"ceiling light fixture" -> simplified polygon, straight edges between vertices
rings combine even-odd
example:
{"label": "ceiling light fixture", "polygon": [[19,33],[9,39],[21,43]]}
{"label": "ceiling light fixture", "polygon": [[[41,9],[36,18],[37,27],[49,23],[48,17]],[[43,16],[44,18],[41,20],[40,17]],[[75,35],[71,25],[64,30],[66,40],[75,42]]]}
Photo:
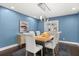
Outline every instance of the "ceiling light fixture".
{"label": "ceiling light fixture", "polygon": [[44,11],[48,10],[51,11],[49,7],[44,3],[39,3],[38,6]]}
{"label": "ceiling light fixture", "polygon": [[40,20],[42,21],[43,17],[44,16],[40,16]]}
{"label": "ceiling light fixture", "polygon": [[[48,10],[49,11],[51,12],[51,10],[47,5],[46,3],[39,3],[36,5],[40,8],[42,8],[40,9],[44,11],[45,14]],[[40,20],[42,21],[46,21],[47,19],[46,15],[42,15],[41,17],[40,15]]]}

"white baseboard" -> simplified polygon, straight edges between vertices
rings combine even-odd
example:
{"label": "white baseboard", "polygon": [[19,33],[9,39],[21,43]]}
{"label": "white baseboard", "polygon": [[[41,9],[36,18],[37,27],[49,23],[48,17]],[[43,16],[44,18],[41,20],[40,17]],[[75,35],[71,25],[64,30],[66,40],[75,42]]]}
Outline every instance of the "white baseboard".
{"label": "white baseboard", "polygon": [[1,51],[14,47],[18,46],[18,44],[14,44],[4,47],[0,48],[0,52]]}
{"label": "white baseboard", "polygon": [[69,44],[75,45],[79,46],[79,43],[75,42],[63,41],[60,40],[59,42]]}

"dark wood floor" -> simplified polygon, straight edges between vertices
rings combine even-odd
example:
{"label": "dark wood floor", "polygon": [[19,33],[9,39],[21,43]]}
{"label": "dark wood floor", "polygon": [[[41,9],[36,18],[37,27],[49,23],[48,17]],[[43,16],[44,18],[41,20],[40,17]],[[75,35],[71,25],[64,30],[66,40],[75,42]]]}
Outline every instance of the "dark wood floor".
{"label": "dark wood floor", "polygon": [[64,43],[59,43],[60,49],[61,50],[68,52],[71,56],[79,56],[79,46],[77,45],[68,44]]}
{"label": "dark wood floor", "polygon": [[[60,56],[79,56],[79,46],[70,44],[59,43],[59,52],[58,50],[59,53],[55,55]],[[14,47],[3,51],[0,51],[0,56],[18,56],[18,54],[21,55],[20,53],[22,53],[22,56],[25,56],[26,52],[24,47],[26,46],[24,45],[23,44],[23,48],[19,48],[19,46]],[[48,51],[46,55],[48,56],[52,56],[51,50],[49,48]],[[19,53],[19,51],[20,51],[20,52]]]}
{"label": "dark wood floor", "polygon": [[25,44],[21,45],[24,47],[21,48],[18,46],[11,48],[6,50],[0,51],[0,56],[9,56],[13,53],[25,47]]}

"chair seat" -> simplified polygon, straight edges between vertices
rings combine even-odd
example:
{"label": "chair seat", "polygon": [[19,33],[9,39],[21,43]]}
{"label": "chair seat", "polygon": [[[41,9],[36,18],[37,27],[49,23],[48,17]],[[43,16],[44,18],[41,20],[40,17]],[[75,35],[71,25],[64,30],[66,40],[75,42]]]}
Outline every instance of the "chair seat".
{"label": "chair seat", "polygon": [[43,47],[40,45],[36,45],[36,47],[29,48],[31,47],[27,48],[26,46],[26,49],[27,51],[32,53],[36,53],[42,49]]}
{"label": "chair seat", "polygon": [[54,49],[56,46],[55,42],[51,43],[53,42],[47,42],[46,44],[45,42],[45,47],[50,49]]}

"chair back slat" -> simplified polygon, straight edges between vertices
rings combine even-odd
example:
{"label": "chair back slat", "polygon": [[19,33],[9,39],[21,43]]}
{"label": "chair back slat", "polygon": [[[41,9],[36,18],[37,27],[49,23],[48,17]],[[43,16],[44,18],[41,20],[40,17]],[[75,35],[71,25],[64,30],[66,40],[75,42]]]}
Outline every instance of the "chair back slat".
{"label": "chair back slat", "polygon": [[33,35],[34,34],[28,33],[25,35],[26,39],[26,48],[30,48],[31,49],[36,47],[36,43]]}

